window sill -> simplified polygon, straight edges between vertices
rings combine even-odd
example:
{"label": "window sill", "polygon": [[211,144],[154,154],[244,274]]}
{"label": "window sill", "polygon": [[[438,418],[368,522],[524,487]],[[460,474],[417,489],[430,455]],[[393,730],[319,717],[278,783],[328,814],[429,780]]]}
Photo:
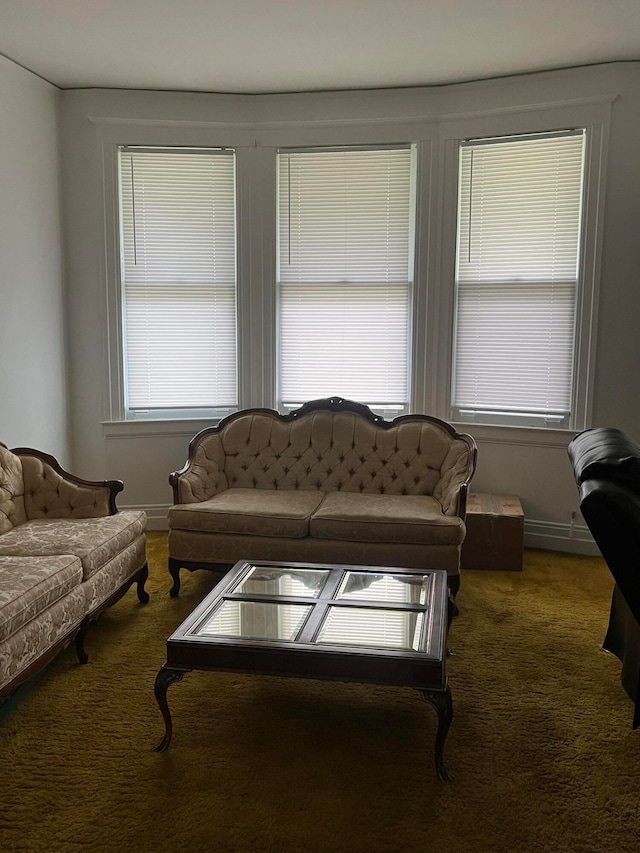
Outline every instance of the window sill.
{"label": "window sill", "polygon": [[144,420],[102,421],[104,439],[134,438],[172,436],[185,436],[192,437],[204,428],[217,425],[220,419],[210,418],[194,418],[190,419],[169,419],[165,420],[157,419],[142,421]]}
{"label": "window sill", "polygon": [[570,429],[556,429],[528,427],[471,424],[467,422],[453,422],[453,426],[458,432],[471,434],[477,443],[491,443],[505,445],[552,447],[565,449],[571,440],[580,430]]}

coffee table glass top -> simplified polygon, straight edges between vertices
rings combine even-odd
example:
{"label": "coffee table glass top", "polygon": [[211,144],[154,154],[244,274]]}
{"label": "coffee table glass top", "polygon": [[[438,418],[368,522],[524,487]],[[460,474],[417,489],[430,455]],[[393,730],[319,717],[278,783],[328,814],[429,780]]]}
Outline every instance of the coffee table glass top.
{"label": "coffee table glass top", "polygon": [[329,647],[423,653],[429,642],[426,630],[433,620],[424,619],[432,603],[435,572],[417,573],[391,569],[365,571],[346,566],[312,566],[244,561],[236,566],[193,613],[193,618],[178,629],[182,638],[212,642],[264,641],[297,645],[305,644]]}
{"label": "coffee table glass top", "polygon": [[229,637],[272,640],[294,641],[312,609],[310,606],[225,599],[198,629],[198,635],[204,637]]}
{"label": "coffee table glass top", "polygon": [[234,589],[234,593],[244,593],[254,595],[310,597],[317,598],[329,575],[329,570],[315,570],[305,567],[293,568],[259,565],[252,565],[247,573]]}
{"label": "coffee table glass top", "polygon": [[330,606],[320,628],[316,642],[322,644],[371,647],[411,650],[419,651],[424,614],[396,610],[364,608],[343,608]]}

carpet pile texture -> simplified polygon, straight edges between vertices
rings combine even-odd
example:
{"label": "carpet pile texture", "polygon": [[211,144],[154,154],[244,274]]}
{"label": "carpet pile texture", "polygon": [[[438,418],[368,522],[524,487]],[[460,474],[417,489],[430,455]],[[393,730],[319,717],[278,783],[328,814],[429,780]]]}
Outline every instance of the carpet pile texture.
{"label": "carpet pile texture", "polygon": [[436,778],[433,757],[436,715],[416,691],[314,681],[193,672],[168,690],[175,731],[170,749],[162,756],[151,751],[165,731],[153,695],[154,677],[164,661],[165,640],[221,577],[209,572],[184,573],[180,598],[170,599],[165,534],[151,533],[148,539],[150,604],[140,605],[133,589],[87,633],[88,666],[77,664],[72,646],[63,652],[0,725],[0,850],[4,853],[95,851],[310,853],[332,851],[491,853],[633,853],[640,851],[640,730],[632,731],[632,705],[620,685],[620,662],[600,649],[606,628],[612,580],[602,559],[527,550],[523,573],[465,571],[450,639],[449,677],[454,701],[454,718],[444,754],[455,781],[447,786]]}

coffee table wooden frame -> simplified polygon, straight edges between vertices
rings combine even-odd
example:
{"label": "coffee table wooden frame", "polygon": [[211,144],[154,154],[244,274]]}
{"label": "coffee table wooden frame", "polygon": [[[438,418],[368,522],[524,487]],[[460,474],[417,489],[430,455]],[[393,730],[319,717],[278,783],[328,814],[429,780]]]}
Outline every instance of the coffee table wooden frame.
{"label": "coffee table wooden frame", "polygon": [[[441,781],[449,782],[452,778],[444,766],[444,744],[453,716],[452,698],[446,675],[446,639],[451,613],[449,602],[446,571],[436,570],[415,571],[402,568],[257,561],[239,561],[213,590],[167,640],[167,660],[158,673],[155,683],[155,696],[165,723],[165,735],[153,751],[165,752],[172,739],[172,721],[167,700],[168,687],[192,670],[218,671],[377,684],[413,688],[419,691],[438,714],[435,754],[436,771]],[[424,614],[419,651],[358,646],[318,644],[314,641],[330,606],[417,611]],[[294,641],[253,639],[221,636],[199,636],[197,632],[207,617],[225,599],[311,606],[312,610]],[[425,604],[400,604],[364,599],[334,599],[345,572],[403,575],[419,575],[427,578],[427,595]],[[243,594],[233,591],[254,566],[263,567],[327,570],[329,575],[318,598],[292,596]]]}

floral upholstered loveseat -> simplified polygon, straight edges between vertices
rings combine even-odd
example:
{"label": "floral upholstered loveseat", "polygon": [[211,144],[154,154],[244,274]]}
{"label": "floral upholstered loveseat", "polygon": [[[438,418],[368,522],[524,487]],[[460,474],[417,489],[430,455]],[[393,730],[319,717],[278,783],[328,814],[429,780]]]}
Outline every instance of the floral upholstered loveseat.
{"label": "floral upholstered loveseat", "polygon": [[244,559],[446,569],[453,594],[458,590],[461,547],[464,539],[467,488],[475,470],[477,453],[474,440],[441,420],[418,414],[402,416],[389,423],[363,405],[335,397],[308,403],[287,416],[268,409],[243,410],[200,432],[190,443],[188,461],[182,470],[169,475],[175,502],[169,512],[169,571],[173,579],[172,596],[179,594],[181,569],[215,568]]}
{"label": "floral upholstered loveseat", "polygon": [[144,588],[148,572],[145,554],[146,513],[139,511],[117,512],[115,496],[122,488],[121,481],[88,482],[65,472],[52,456],[25,447],[10,451],[0,442],[0,699],[12,693],[50,660],[62,647],[75,638],[78,657],[83,664],[87,659],[83,641],[87,624],[118,599],[136,581],[139,600],[146,603],[149,598]]}

